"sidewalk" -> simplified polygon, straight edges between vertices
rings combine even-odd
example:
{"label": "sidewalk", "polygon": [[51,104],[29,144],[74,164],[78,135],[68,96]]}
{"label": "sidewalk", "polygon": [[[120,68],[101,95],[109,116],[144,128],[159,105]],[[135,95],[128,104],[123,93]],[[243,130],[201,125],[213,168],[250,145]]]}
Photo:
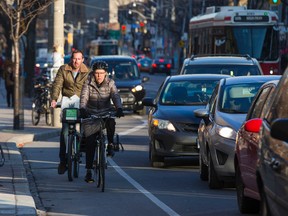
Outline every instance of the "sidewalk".
{"label": "sidewalk", "polygon": [[6,102],[6,92],[3,79],[0,83],[0,143],[4,151],[5,163],[3,167],[0,167],[0,215],[10,216],[11,215],[16,216],[20,215],[25,216],[31,216],[38,215],[34,200],[31,194],[26,172],[20,151],[25,143],[60,135],[60,128],[51,127],[45,125],[45,119],[42,115],[38,126],[33,126],[31,120],[31,98],[23,98],[24,118],[24,130],[13,130],[13,108],[8,108]]}

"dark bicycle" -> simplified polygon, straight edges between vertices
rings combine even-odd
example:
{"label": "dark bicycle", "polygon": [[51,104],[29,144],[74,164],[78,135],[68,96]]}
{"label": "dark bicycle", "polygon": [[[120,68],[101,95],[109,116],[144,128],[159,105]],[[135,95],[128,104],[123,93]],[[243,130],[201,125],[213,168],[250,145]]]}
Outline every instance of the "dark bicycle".
{"label": "dark bicycle", "polygon": [[32,102],[32,124],[34,125],[38,125],[41,115],[44,114],[45,116],[46,125],[50,126],[52,123],[52,115],[50,107],[51,101],[51,86],[52,86],[50,81],[47,76],[42,76],[36,80],[36,84],[34,86],[35,96]]}
{"label": "dark bicycle", "polygon": [[79,167],[81,162],[81,158],[80,145],[82,137],[81,133],[77,131],[76,127],[77,123],[81,122],[79,109],[75,108],[65,108],[63,109],[62,118],[62,123],[67,123],[68,127],[68,133],[65,139],[66,146],[67,164],[68,181],[73,181],[73,177],[78,179],[79,173]]}
{"label": "dark bicycle", "polygon": [[100,119],[100,130],[96,138],[96,146],[95,155],[96,157],[94,165],[95,176],[97,181],[97,187],[103,192],[104,192],[105,186],[105,169],[107,169],[107,161],[106,154],[107,142],[106,137],[104,132],[106,120],[110,118],[116,118],[115,116],[115,112],[113,111],[105,111],[107,112],[103,112],[96,114],[98,115],[91,115],[89,118],[81,119],[82,124],[84,122],[96,120]]}

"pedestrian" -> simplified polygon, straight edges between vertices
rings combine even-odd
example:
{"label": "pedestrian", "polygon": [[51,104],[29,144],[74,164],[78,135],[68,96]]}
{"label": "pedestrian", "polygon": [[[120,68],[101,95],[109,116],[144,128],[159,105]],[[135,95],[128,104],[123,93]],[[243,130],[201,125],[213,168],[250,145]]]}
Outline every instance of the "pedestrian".
{"label": "pedestrian", "polygon": [[6,94],[6,98],[8,108],[9,107],[14,107],[14,77],[14,73],[12,65],[6,65],[8,66],[4,68],[3,78],[5,82]]}
{"label": "pedestrian", "polygon": [[[51,107],[56,108],[58,98],[61,91],[62,95],[62,102],[61,109],[66,108],[62,105],[66,103],[64,100],[73,98],[73,99],[76,105],[78,100],[78,107],[75,108],[79,108],[80,95],[83,85],[87,78],[89,73],[89,69],[84,63],[84,56],[81,50],[74,50],[71,55],[70,62],[61,66],[57,72],[56,76],[53,82],[52,87],[51,97],[52,99],[51,103]],[[68,133],[68,123],[62,123],[62,128],[60,136],[60,145],[59,154],[60,162],[58,166],[58,174],[64,174],[67,169],[67,165],[65,137]]]}
{"label": "pedestrian", "polygon": [[[121,99],[114,81],[108,77],[108,64],[103,61],[97,61],[92,65],[92,70],[83,86],[80,98],[80,110],[86,114],[90,115],[95,114],[106,111],[111,110],[112,107],[111,102],[112,101],[117,111],[116,113],[116,117],[122,117],[125,115],[123,113]],[[91,170],[93,165],[93,161],[95,154],[95,148],[96,146],[95,141],[100,128],[99,127],[99,122],[95,121],[91,122],[83,123],[83,128],[86,139],[86,166],[87,172],[85,177],[85,181],[89,183],[94,181],[92,177],[92,173]],[[114,154],[114,145],[113,140],[115,132],[115,127],[116,123],[114,118],[108,118],[105,122],[105,128],[106,126],[108,144],[107,149],[107,154],[112,157]]]}

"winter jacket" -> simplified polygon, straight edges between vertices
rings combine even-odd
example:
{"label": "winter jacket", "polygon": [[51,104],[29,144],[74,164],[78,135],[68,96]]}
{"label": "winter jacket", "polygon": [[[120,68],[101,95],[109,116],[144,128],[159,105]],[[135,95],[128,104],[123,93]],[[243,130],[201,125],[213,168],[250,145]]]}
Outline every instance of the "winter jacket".
{"label": "winter jacket", "polygon": [[92,114],[96,114],[97,112],[101,112],[112,108],[111,102],[110,100],[111,98],[113,103],[117,110],[117,108],[122,108],[122,106],[121,99],[114,81],[106,76],[106,77],[103,82],[103,83],[98,86],[96,83],[95,78],[91,72],[83,86],[80,98],[80,108],[85,108],[88,113]]}
{"label": "winter jacket", "polygon": [[72,67],[68,64],[65,64],[60,67],[57,73],[52,86],[52,95],[51,93],[52,100],[57,100],[59,96],[60,92],[62,92],[62,96],[70,97],[76,94],[79,98],[81,93],[82,87],[88,76],[89,72],[89,71],[88,67],[84,64],[81,65],[80,70],[74,81],[74,79],[72,71]]}
{"label": "winter jacket", "polygon": [[13,86],[14,86],[14,73],[12,72],[7,71],[9,70],[5,70],[3,74],[3,78],[5,81],[5,87],[7,88]]}

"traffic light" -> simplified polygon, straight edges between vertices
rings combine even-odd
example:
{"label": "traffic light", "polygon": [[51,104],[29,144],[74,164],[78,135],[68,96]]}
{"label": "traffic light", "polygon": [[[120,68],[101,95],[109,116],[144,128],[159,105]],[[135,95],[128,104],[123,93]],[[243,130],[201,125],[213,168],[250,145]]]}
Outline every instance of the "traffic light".
{"label": "traffic light", "polygon": [[281,2],[281,0],[269,0],[270,5],[279,5]]}
{"label": "traffic light", "polygon": [[121,28],[121,32],[124,36],[126,33],[126,25],[122,25]]}

